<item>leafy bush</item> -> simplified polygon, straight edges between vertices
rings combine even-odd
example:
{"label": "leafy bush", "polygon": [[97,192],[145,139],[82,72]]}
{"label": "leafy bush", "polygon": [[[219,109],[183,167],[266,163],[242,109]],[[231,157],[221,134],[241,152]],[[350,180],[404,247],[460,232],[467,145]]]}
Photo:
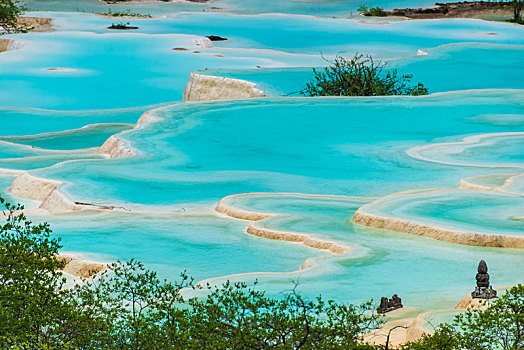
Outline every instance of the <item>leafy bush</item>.
{"label": "leafy bush", "polygon": [[131,26],[129,22],[123,23],[125,22],[120,22],[118,23],[113,23],[110,27],[109,25],[108,29],[137,29],[138,27]]}
{"label": "leafy bush", "polygon": [[110,264],[108,270],[69,289],[65,289],[62,275],[58,270],[65,264],[55,256],[61,247],[58,239],[50,237],[51,230],[47,224],[34,225],[21,214],[14,213],[24,208],[0,201],[7,206],[7,221],[0,229],[0,339],[0,349],[238,349],[254,348],[315,349],[319,348],[342,349],[373,349],[359,343],[362,334],[379,326],[381,319],[370,302],[357,306],[339,304],[321,299],[308,300],[293,291],[280,298],[273,298],[244,283],[227,283],[220,287],[210,287],[208,296],[200,298],[183,299],[180,290],[192,287],[192,281],[184,273],[176,284],[160,280],[155,272],[146,270],[140,262],[134,261]]}
{"label": "leafy bush", "polygon": [[499,350],[524,349],[524,285],[517,285],[509,290],[500,298],[496,300],[485,310],[468,310],[463,314],[458,315],[452,323],[440,325],[433,335],[426,335],[418,341],[407,344],[402,348],[406,350],[476,350]]}
{"label": "leafy bush", "polygon": [[360,5],[357,11],[361,14],[365,16],[371,16],[384,17],[388,16],[388,12],[384,11],[382,7],[376,7],[368,8],[368,7],[364,5]]}
{"label": "leafy bush", "polygon": [[314,81],[307,83],[306,88],[300,91],[301,94],[307,96],[372,96],[395,95],[428,95],[428,91],[421,82],[414,86],[408,85],[413,77],[412,75],[399,75],[397,70],[385,70],[386,63],[380,62],[375,62],[371,56],[364,56],[360,54],[356,54],[353,58],[348,59],[338,56],[331,63],[332,64],[321,71],[313,70],[315,76]]}
{"label": "leafy bush", "polygon": [[146,18],[150,18],[153,17],[149,14],[147,14],[133,13],[128,10],[124,12],[118,11],[113,11],[110,9],[105,13],[98,13],[101,15],[113,17],[129,17]]}
{"label": "leafy bush", "polygon": [[[177,283],[160,279],[155,272],[149,271],[138,261],[110,264],[108,270],[69,289],[65,289],[63,275],[57,270],[64,267],[64,262],[56,257],[60,247],[60,239],[50,237],[51,231],[47,224],[34,225],[21,214],[15,214],[24,207],[11,205],[0,198],[0,203],[6,206],[6,223],[0,227],[0,349],[149,349],[332,349],[375,350],[388,349],[388,345],[372,345],[363,343],[362,335],[378,327],[383,322],[370,301],[359,306],[340,304],[320,298],[309,300],[292,291],[277,298],[269,297],[266,293],[244,283],[226,283],[220,287],[208,287],[208,294],[199,298],[183,298],[181,291],[188,288],[197,288],[184,272]],[[470,310],[459,316],[450,324],[441,324],[433,334],[402,346],[402,350],[467,350],[524,349],[524,286],[518,285],[493,302],[486,311]]]}
{"label": "leafy bush", "polygon": [[20,4],[17,0],[0,0],[0,29],[3,29],[4,32],[11,33],[21,31],[23,31],[25,28],[18,23],[18,17],[22,15],[26,8]]}

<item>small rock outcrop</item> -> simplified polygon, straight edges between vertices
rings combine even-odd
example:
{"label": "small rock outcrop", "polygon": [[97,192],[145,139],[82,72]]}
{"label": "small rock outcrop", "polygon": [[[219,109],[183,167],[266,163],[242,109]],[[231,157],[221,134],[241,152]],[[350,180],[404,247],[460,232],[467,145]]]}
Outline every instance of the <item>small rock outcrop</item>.
{"label": "small rock outcrop", "polygon": [[382,297],[381,300],[378,310],[379,313],[386,313],[403,307],[401,298],[396,294],[395,293],[391,299],[389,299],[386,297]]}
{"label": "small rock outcrop", "polygon": [[185,101],[221,100],[232,99],[242,99],[247,98],[266,97],[263,91],[255,87],[257,84],[244,80],[226,77],[222,77],[200,74],[193,72],[190,75],[189,80],[184,92],[183,99]]}
{"label": "small rock outcrop", "polygon": [[478,272],[476,276],[477,285],[474,290],[471,294],[472,298],[489,299],[497,297],[497,293],[492,287],[489,282],[490,277],[489,277],[487,264],[484,260],[480,260],[478,267]]}
{"label": "small rock outcrop", "polygon": [[227,38],[219,36],[213,35],[209,35],[211,36],[206,36],[209,40],[214,41],[224,41],[228,40]]}

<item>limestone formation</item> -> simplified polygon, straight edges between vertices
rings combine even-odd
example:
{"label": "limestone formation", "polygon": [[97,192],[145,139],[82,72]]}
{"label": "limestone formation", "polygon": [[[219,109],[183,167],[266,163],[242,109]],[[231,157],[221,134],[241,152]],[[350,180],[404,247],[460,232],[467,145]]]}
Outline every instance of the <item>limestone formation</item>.
{"label": "limestone formation", "polygon": [[491,234],[484,234],[459,231],[403,219],[373,214],[367,212],[370,205],[368,204],[358,209],[355,213],[352,220],[355,223],[365,226],[422,236],[438,240],[467,245],[512,248],[524,248],[524,237],[520,236],[510,236]]}
{"label": "limestone formation", "polygon": [[61,270],[74,276],[85,278],[89,278],[96,274],[106,270],[108,265],[106,263],[91,261],[75,255],[67,253],[62,253],[58,255],[58,258],[64,261],[65,267]]}
{"label": "limestone formation", "polygon": [[42,32],[49,31],[53,30],[52,23],[52,18],[34,17],[21,17],[17,20],[19,24],[25,26],[25,30],[36,32]]}
{"label": "limestone formation", "polygon": [[218,100],[264,97],[265,96],[264,92],[256,88],[254,83],[244,80],[225,77],[210,76],[192,72],[190,75],[188,83],[186,86],[183,99],[187,101]]}
{"label": "limestone formation", "polygon": [[474,290],[471,294],[472,298],[486,299],[497,298],[497,293],[492,287],[489,282],[489,277],[487,264],[484,260],[480,260],[478,267],[478,272],[476,276],[477,285]]}
{"label": "limestone formation", "polygon": [[[253,223],[246,230],[247,234],[270,239],[301,243],[309,247],[323,250],[327,250],[335,254],[344,254],[348,252],[350,248],[341,244],[316,238],[308,234],[276,230],[259,226]],[[277,216],[278,214],[252,212],[234,207],[228,203],[233,197],[245,195],[243,194],[236,194],[227,196],[220,200],[215,209],[219,213],[238,219],[253,221],[257,222],[270,217]]]}
{"label": "limestone formation", "polygon": [[126,146],[125,142],[113,136],[110,136],[99,149],[98,152],[100,154],[108,154],[111,159],[137,155],[134,150],[127,147]]}

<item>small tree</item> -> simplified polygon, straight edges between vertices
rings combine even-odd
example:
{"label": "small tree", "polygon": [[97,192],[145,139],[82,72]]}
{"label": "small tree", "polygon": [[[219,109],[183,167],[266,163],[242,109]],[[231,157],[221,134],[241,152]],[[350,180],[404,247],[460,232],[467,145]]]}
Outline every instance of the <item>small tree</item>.
{"label": "small tree", "polygon": [[257,290],[242,282],[233,284],[228,282],[221,287],[213,289],[206,299],[193,299],[189,301],[191,308],[186,317],[191,325],[187,338],[192,340],[188,345],[198,348],[231,349],[267,349],[271,348],[290,349],[373,349],[373,347],[362,342],[362,334],[378,328],[383,321],[377,313],[370,301],[359,306],[338,304],[332,301],[325,301],[319,297],[310,301],[293,291],[278,298],[268,297],[265,292]]}
{"label": "small tree", "polygon": [[15,206],[6,202],[0,196],[0,204],[6,208],[2,212],[6,217],[6,223],[0,226],[0,320],[0,347],[4,348],[6,344],[17,345],[21,342],[27,344],[35,344],[41,342],[43,335],[42,330],[53,323],[61,309],[61,301],[56,296],[56,291],[62,289],[65,281],[62,277],[62,272],[56,271],[64,266],[64,262],[56,257],[61,244],[59,239],[50,237],[51,230],[47,224],[34,225],[22,214],[14,215],[24,208],[19,205]]}
{"label": "small tree", "polygon": [[524,8],[524,0],[513,0],[512,4],[514,11],[514,17],[513,21],[516,23],[520,23],[523,24],[523,20],[521,16],[522,9]]}
{"label": "small tree", "polygon": [[358,13],[365,16],[370,16],[383,17],[388,16],[388,13],[381,7],[374,7],[368,8],[368,7],[364,5],[360,5],[358,9]]}
{"label": "small tree", "polygon": [[422,83],[412,86],[408,85],[413,77],[413,75],[399,75],[397,70],[385,70],[386,63],[380,61],[375,62],[371,56],[364,56],[360,54],[356,54],[353,58],[348,59],[338,56],[332,61],[327,61],[332,64],[321,71],[313,70],[315,76],[314,81],[307,83],[306,88],[300,91],[301,94],[307,96],[373,96],[396,95],[425,95],[429,93]]}
{"label": "small tree", "polygon": [[18,21],[18,17],[22,15],[26,8],[22,5],[16,0],[0,0],[0,29],[7,33],[11,33],[21,31],[25,29]]}
{"label": "small tree", "polygon": [[467,310],[464,314],[458,315],[452,323],[440,325],[434,335],[426,335],[421,340],[406,345],[403,349],[416,350],[455,350],[513,350],[524,349],[524,285],[519,285],[510,289],[500,298],[496,300],[485,310]]}

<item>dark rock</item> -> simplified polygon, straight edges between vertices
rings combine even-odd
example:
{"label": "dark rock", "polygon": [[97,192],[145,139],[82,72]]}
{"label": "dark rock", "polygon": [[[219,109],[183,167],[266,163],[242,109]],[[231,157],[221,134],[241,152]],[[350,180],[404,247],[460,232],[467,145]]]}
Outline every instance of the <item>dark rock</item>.
{"label": "dark rock", "polygon": [[394,294],[392,298],[390,300],[386,297],[382,297],[381,300],[378,310],[379,313],[384,313],[392,311],[403,307],[401,299],[397,294]]}
{"label": "dark rock", "polygon": [[118,24],[112,24],[111,26],[107,27],[107,29],[120,30],[132,30],[139,29],[139,27],[135,26],[126,25]]}
{"label": "dark rock", "polygon": [[211,36],[205,36],[212,41],[225,41],[229,39],[226,38],[214,35],[209,35]]}
{"label": "dark rock", "polygon": [[489,299],[497,297],[497,292],[490,286],[489,281],[490,277],[489,277],[487,264],[484,260],[480,260],[478,267],[478,272],[476,278],[477,285],[474,290],[471,294],[473,299],[474,298]]}

